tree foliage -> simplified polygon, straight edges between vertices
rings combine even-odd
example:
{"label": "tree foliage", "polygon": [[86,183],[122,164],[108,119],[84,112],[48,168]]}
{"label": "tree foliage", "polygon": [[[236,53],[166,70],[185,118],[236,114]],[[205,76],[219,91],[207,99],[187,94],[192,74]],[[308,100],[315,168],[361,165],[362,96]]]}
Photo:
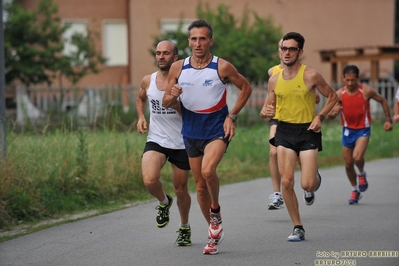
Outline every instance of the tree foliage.
{"label": "tree foliage", "polygon": [[[206,20],[212,25],[214,42],[211,48],[212,53],[232,63],[242,75],[252,82],[264,82],[268,80],[267,70],[271,67],[279,63],[277,48],[278,43],[282,36],[281,28],[275,26],[272,17],[264,18],[260,17],[257,13],[246,8],[244,10],[241,19],[235,18],[229,11],[229,7],[223,4],[219,4],[216,10],[211,10],[208,4],[204,6],[200,3],[197,8],[197,18]],[[154,48],[149,51],[154,55],[156,46],[159,41],[166,39],[173,40],[176,44],[179,50],[179,56],[182,58],[190,55],[191,51],[188,47],[188,33],[187,29],[183,29],[183,19],[181,17],[177,31],[167,32],[159,36],[154,36]]]}
{"label": "tree foliage", "polygon": [[61,19],[57,16],[58,6],[51,0],[41,0],[37,9],[33,11],[24,10],[17,0],[5,5],[4,9],[8,15],[8,19],[4,22],[4,37],[5,41],[4,46],[5,50],[6,82],[8,84],[15,80],[19,80],[26,85],[44,83],[51,84],[58,77],[64,76],[75,84],[84,76],[90,73],[99,73],[99,64],[105,63],[105,59],[95,50],[93,34],[89,31],[87,37],[77,33],[72,36],[71,43],[77,48],[75,53],[67,55],[63,54],[65,41],[62,36],[64,32],[68,29],[69,25],[61,25]]}

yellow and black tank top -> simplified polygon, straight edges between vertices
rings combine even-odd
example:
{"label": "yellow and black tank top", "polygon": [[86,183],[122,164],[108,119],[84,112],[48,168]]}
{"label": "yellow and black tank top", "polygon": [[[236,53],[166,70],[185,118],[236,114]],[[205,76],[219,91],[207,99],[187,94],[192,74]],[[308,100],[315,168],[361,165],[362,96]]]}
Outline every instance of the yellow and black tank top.
{"label": "yellow and black tank top", "polygon": [[283,70],[281,70],[274,90],[276,97],[276,114],[278,114],[278,119],[283,122],[297,124],[310,123],[313,119],[315,115],[315,110],[316,94],[312,94],[305,85],[304,78],[304,73],[306,66],[302,64],[295,78],[291,80],[283,80]]}

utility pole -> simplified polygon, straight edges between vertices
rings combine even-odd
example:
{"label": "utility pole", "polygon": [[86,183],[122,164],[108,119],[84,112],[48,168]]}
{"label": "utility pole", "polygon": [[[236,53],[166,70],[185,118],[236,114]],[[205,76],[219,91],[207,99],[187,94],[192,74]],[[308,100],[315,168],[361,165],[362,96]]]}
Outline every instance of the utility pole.
{"label": "utility pole", "polygon": [[0,22],[0,147],[1,151],[0,158],[4,159],[6,155],[6,107],[5,109],[6,102],[5,97],[6,99],[5,92],[5,65],[4,42],[4,34],[3,11],[3,2],[4,1],[0,0],[0,13],[1,17]]}

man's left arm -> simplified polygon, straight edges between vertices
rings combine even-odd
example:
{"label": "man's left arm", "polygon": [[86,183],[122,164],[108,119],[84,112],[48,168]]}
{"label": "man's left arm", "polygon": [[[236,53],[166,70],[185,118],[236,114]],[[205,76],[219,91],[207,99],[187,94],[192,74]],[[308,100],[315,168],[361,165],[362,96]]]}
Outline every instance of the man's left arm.
{"label": "man's left arm", "polygon": [[245,105],[249,98],[252,92],[251,86],[244,76],[242,76],[232,64],[222,59],[221,58],[219,63],[220,67],[219,71],[221,75],[222,80],[231,82],[233,84],[240,90],[236,103],[230,111],[230,115],[231,114],[237,115]]}
{"label": "man's left arm", "polygon": [[322,95],[327,98],[326,102],[323,108],[322,109],[316,116],[313,120],[309,128],[310,130],[314,130],[315,132],[319,132],[321,129],[321,123],[324,119],[334,107],[338,101],[338,97],[336,92],[332,88],[325,80],[322,76],[321,74],[316,71],[312,71],[314,72],[310,72],[311,78],[314,82],[313,81],[314,86],[318,92]]}
{"label": "man's left arm", "polygon": [[231,110],[229,110],[229,114],[226,118],[224,125],[225,137],[229,138],[230,142],[235,134],[235,129],[233,117],[237,115],[245,105],[249,98],[252,92],[251,86],[247,80],[242,75],[238,73],[237,69],[230,63],[222,59],[219,59],[219,69],[220,76],[223,81],[228,81],[235,85],[240,91],[238,98],[235,104]]}
{"label": "man's left arm", "polygon": [[384,112],[385,117],[384,130],[387,131],[391,131],[392,129],[392,121],[393,123],[390,113],[390,109],[387,100],[374,89],[372,88],[366,88],[369,95],[368,95],[370,99],[372,99],[380,103]]}
{"label": "man's left arm", "polygon": [[337,94],[334,90],[325,80],[319,73],[316,78],[317,82],[315,85],[320,94],[327,98],[326,102],[320,113],[321,114],[325,116],[329,113],[336,104],[338,102],[338,98]]}

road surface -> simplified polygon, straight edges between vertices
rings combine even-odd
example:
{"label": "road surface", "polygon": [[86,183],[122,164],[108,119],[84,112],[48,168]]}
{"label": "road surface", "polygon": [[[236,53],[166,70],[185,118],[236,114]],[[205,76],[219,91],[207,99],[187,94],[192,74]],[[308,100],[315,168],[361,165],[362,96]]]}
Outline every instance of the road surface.
{"label": "road surface", "polygon": [[[270,178],[261,178],[250,181],[221,187],[221,206],[225,236],[217,255],[203,255],[202,251],[207,239],[207,225],[201,214],[194,194],[192,194],[192,205],[190,216],[193,246],[189,247],[178,247],[174,245],[177,234],[179,220],[176,204],[171,207],[171,222],[166,228],[158,229],[155,223],[156,210],[154,201],[111,213],[53,227],[8,241],[0,243],[0,266],[111,266],[138,265],[142,266],[169,265],[219,265],[223,266],[248,265],[295,266],[324,265],[399,266],[399,158],[393,158],[366,162],[366,170],[368,175],[369,187],[358,205],[347,205],[351,190],[343,166],[319,170],[324,180],[316,195],[315,203],[311,206],[306,206],[303,201],[299,182],[296,182],[296,189],[299,200],[301,216],[306,232],[306,241],[293,243],[285,241],[293,228],[286,209],[274,211],[266,210],[272,190]],[[297,181],[300,173],[296,173]]]}

